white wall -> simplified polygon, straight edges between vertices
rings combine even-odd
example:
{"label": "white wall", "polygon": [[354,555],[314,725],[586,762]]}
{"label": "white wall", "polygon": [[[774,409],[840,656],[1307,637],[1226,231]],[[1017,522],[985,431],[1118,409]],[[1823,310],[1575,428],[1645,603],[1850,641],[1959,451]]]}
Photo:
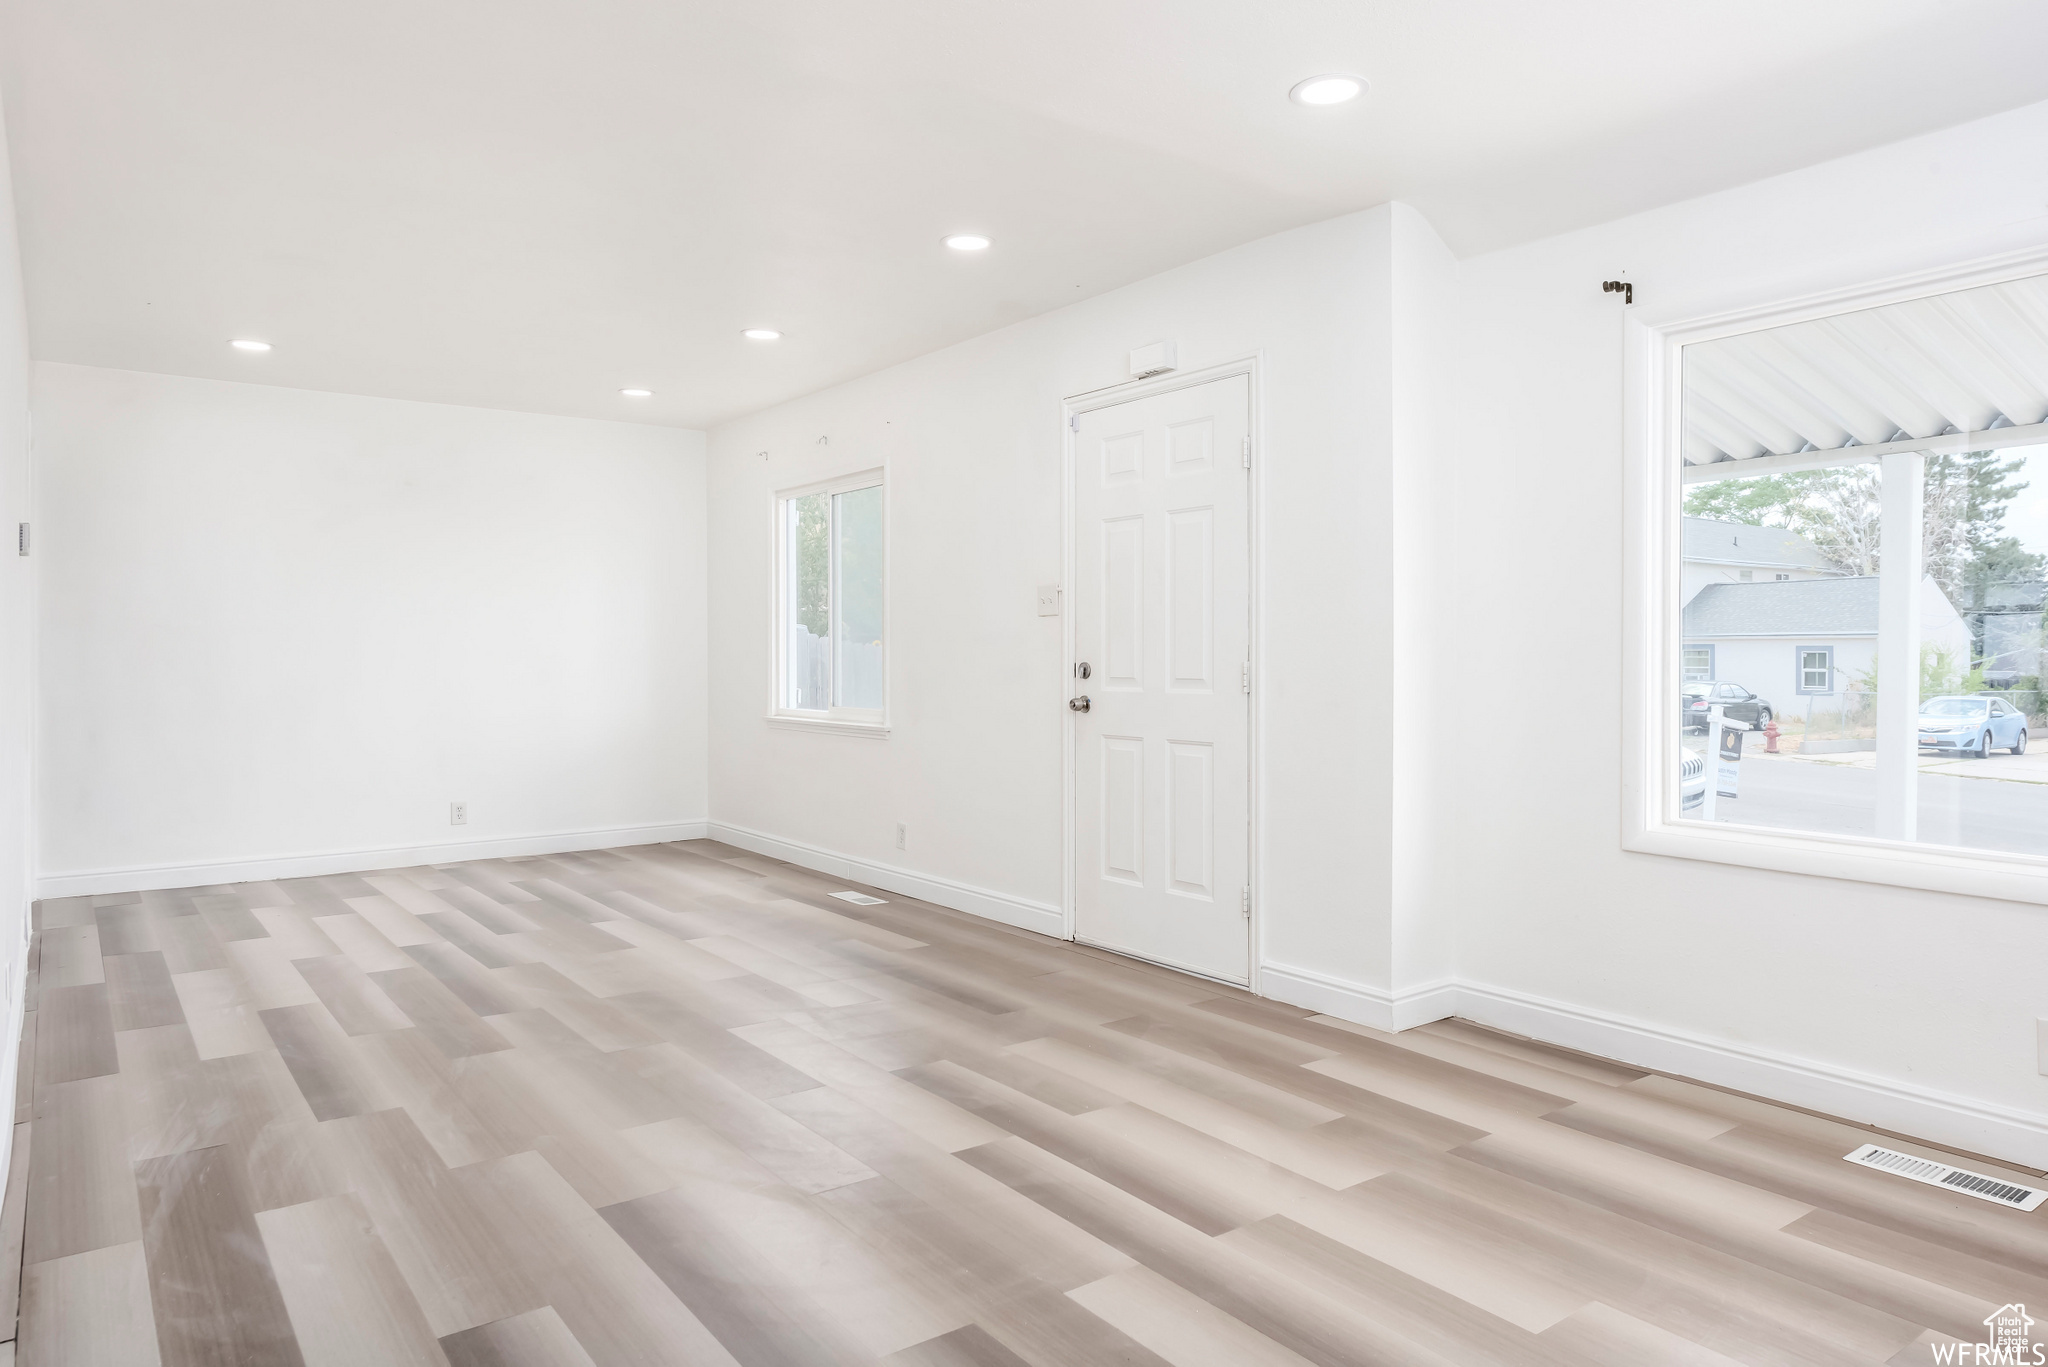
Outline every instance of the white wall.
{"label": "white wall", "polygon": [[[1411,209],[1389,206],[1276,236],[717,429],[711,436],[712,793],[715,822],[859,861],[869,878],[902,873],[968,890],[965,903],[1023,924],[1055,929],[1062,896],[1062,721],[1066,696],[1059,618],[1035,616],[1034,586],[1062,578],[1062,398],[1126,381],[1129,349],[1173,337],[1185,372],[1258,353],[1263,366],[1257,483],[1268,535],[1262,544],[1264,624],[1256,702],[1264,786],[1261,919],[1269,961],[1384,990],[1392,970],[1389,917],[1394,898],[1393,771],[1383,728],[1346,719],[1386,717],[1396,701],[1389,642],[1414,624],[1396,619],[1392,452],[1429,439],[1425,399],[1404,400],[1428,379],[1395,372],[1395,319],[1418,336],[1439,325],[1422,311],[1444,308],[1449,256]],[[891,735],[882,740],[801,733],[769,726],[770,504],[774,490],[884,462],[889,469]],[[895,823],[908,825],[908,848],[894,849]]]}
{"label": "white wall", "polygon": [[[2048,917],[2031,907],[1624,853],[1621,848],[1622,303],[1600,281],[1626,275],[1642,299],[1705,309],[1766,301],[2040,240],[2048,167],[2023,150],[2048,143],[2045,106],[1557,239],[1452,264],[1413,212],[1396,205],[1274,237],[724,427],[712,434],[713,828],[759,847],[956,894],[955,903],[1041,926],[1061,900],[1059,624],[1032,616],[1031,587],[1060,575],[1060,397],[1119,383],[1126,349],[1171,335],[1189,369],[1259,350],[1266,366],[1262,446],[1262,988],[1357,1019],[1408,1023],[1451,1012],[2034,1163],[2048,1164],[2048,1080],[2036,1072],[2034,1018],[2048,1015]],[[892,736],[882,741],[792,733],[768,727],[769,499],[774,489],[881,461],[890,467]],[[1430,714],[1434,660],[1474,658],[1474,634],[1498,674],[1579,680],[1570,745],[1526,743],[1496,724],[1434,725],[1389,739],[1388,718]],[[909,823],[909,849],[892,849],[895,822]]]}
{"label": "white wall", "polygon": [[[47,364],[36,367],[37,557],[41,578],[39,868],[45,893],[186,885],[287,872],[655,838],[705,816],[704,493],[702,433]],[[450,826],[449,801],[470,803],[468,825]]]}
{"label": "white wall", "polygon": [[[5,131],[0,127],[0,530],[0,660],[0,1100],[11,1105],[15,1092],[33,865],[32,773],[33,769],[32,717],[35,643],[34,558],[19,557],[11,541],[18,523],[30,520],[30,353]],[[15,1127],[0,1123],[0,1172],[6,1169]]]}
{"label": "white wall", "polygon": [[[1458,452],[1462,554],[1450,560],[1464,602],[1497,605],[1485,618],[1496,655],[1523,673],[1572,677],[1585,725],[1568,747],[1502,744],[1485,736],[1457,736],[1447,752],[1436,822],[1459,836],[1443,870],[1446,903],[1459,913],[1458,976],[1484,988],[1462,998],[1465,1013],[1837,1111],[1849,1110],[1940,1138],[2048,1166],[2048,1078],[2038,1073],[2035,1019],[2048,1015],[2048,910],[2035,906],[1628,853],[1620,849],[1623,389],[1620,304],[1599,282],[1627,273],[1639,303],[1688,313],[1794,296],[2039,243],[2048,235],[2048,106],[2038,106],[1685,204],[1464,262],[1463,425],[1476,436]],[[1511,820],[1478,821],[1454,799],[1481,791],[1512,795]],[[1532,542],[1525,529],[1561,526],[1573,534]]]}

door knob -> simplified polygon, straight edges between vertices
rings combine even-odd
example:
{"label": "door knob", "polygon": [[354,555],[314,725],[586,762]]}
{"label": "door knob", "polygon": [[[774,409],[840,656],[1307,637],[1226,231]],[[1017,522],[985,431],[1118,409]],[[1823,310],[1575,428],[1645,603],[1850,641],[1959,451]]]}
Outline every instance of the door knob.
{"label": "door knob", "polygon": [[1086,695],[1083,695],[1070,699],[1068,704],[1070,709],[1076,712],[1087,713],[1090,709],[1090,698]]}

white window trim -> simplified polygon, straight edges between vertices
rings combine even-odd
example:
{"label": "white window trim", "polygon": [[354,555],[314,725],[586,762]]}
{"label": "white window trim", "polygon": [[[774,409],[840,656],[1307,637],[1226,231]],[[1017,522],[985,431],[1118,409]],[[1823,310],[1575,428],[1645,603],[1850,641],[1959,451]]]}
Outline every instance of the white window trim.
{"label": "white window trim", "polygon": [[[766,720],[771,727],[820,733],[882,738],[890,734],[888,664],[892,636],[889,622],[891,517],[886,466],[870,468],[776,491],[771,501],[773,570],[772,577],[770,688]],[[835,495],[873,487],[883,490],[883,580],[884,704],[881,709],[832,708],[825,710],[801,710],[784,706],[788,599],[788,521],[786,506],[791,500],[817,494]]]}
{"label": "white window trim", "polygon": [[[1835,682],[1834,647],[1808,646],[1794,646],[1795,693],[1800,696],[1831,696],[1836,693]],[[1825,668],[1827,673],[1826,687],[1810,688],[1806,686],[1806,673],[1805,656],[1810,653],[1824,653],[1827,661]]]}
{"label": "white window trim", "polygon": [[[1740,304],[1703,308],[1696,300],[1661,304],[1649,299],[1624,314],[1623,819],[1621,847],[1635,852],[2048,905],[2048,857],[2036,856],[1676,819],[1679,751],[1672,729],[1682,676],[1680,596],[1680,352],[1688,344],[1905,300],[2048,273],[2048,247],[2037,245],[1991,257],[1906,271],[1887,279],[1799,296],[1754,295]],[[1956,438],[1934,438],[1925,445],[1929,453],[1966,449]]]}

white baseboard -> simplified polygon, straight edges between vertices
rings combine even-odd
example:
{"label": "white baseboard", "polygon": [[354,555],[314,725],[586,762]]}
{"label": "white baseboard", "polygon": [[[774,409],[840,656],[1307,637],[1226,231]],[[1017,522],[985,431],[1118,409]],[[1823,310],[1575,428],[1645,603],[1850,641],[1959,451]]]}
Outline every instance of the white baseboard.
{"label": "white baseboard", "polygon": [[570,852],[704,838],[708,823],[701,819],[653,825],[605,828],[428,845],[320,852],[205,863],[134,867],[45,874],[35,880],[38,899],[189,887],[357,872],[490,858]]}
{"label": "white baseboard", "polygon": [[806,868],[1061,939],[1065,937],[1064,916],[1060,907],[846,855],[723,822],[709,822],[709,838],[752,852]]}
{"label": "white baseboard", "polygon": [[1762,1050],[1481,984],[1458,983],[1459,1015],[1497,1028],[1622,1062],[1772,1099],[1839,1118],[2040,1169],[2048,1167],[2048,1115],[2019,1110],[1775,1052]]}
{"label": "white baseboard", "polygon": [[1397,993],[1305,969],[1268,963],[1258,967],[1257,990],[1264,996],[1383,1031],[1397,1031],[1457,1014],[1456,984],[1447,978]]}
{"label": "white baseboard", "polygon": [[1482,984],[1448,978],[1398,993],[1296,967],[1268,964],[1259,969],[1258,988],[1262,995],[1380,1030],[1397,1031],[1455,1015],[1519,1035],[1624,1063],[1771,1099],[1838,1118],[2036,1168],[2048,1168],[2048,1115],[2013,1109],[1927,1088]]}

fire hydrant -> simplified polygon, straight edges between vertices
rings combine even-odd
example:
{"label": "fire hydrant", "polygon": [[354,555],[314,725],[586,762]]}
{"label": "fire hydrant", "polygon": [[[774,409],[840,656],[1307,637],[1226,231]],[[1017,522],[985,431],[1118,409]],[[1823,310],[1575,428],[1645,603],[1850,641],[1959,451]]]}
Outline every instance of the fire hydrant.
{"label": "fire hydrant", "polygon": [[1763,731],[1766,743],[1764,753],[1773,754],[1779,754],[1777,741],[1780,733],[1776,723],[1773,719],[1764,726]]}

